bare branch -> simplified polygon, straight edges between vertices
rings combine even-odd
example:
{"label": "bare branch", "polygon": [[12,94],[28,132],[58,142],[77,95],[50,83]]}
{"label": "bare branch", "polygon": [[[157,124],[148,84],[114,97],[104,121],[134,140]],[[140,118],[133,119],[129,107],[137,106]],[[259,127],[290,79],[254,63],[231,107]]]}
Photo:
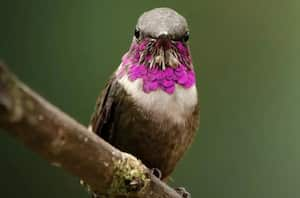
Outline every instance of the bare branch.
{"label": "bare branch", "polygon": [[2,64],[0,64],[0,127],[6,129],[7,132],[46,159],[53,165],[61,167],[70,173],[84,180],[92,190],[101,193],[108,193],[112,196],[119,196],[130,195],[130,197],[153,198],[153,197],[170,198],[180,198],[180,195],[176,193],[173,189],[150,174],[148,169],[138,160],[134,157],[118,150],[110,145],[93,133],[89,132],[85,127],[74,120],[34,92],[21,82]]}

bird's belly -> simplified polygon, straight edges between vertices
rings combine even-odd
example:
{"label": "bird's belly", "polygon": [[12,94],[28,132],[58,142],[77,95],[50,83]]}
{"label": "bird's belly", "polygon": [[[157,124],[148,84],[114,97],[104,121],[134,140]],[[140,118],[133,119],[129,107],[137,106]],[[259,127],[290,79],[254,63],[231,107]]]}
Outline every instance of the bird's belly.
{"label": "bird's belly", "polygon": [[122,113],[116,127],[116,135],[113,139],[113,144],[121,150],[132,154],[141,160],[150,168],[159,168],[161,171],[164,177],[170,174],[174,168],[177,162],[182,156],[184,152],[190,144],[194,135],[195,129],[192,125],[185,125],[155,121],[155,119],[147,119],[152,116],[144,113],[127,108],[127,111]]}
{"label": "bird's belly", "polygon": [[[112,140],[112,144],[121,150],[132,154],[143,161],[149,168],[156,168],[160,169],[164,178],[170,174],[178,161],[191,143],[194,136],[198,121],[198,111],[195,104],[190,110],[185,112],[185,117],[180,118],[180,121],[171,119],[165,114],[159,113],[149,109],[134,100],[132,94],[128,94],[122,101],[122,103],[116,113],[118,115],[118,119],[114,128],[115,132]],[[173,109],[169,109],[165,111],[170,111]],[[143,99],[147,100],[147,97]]]}

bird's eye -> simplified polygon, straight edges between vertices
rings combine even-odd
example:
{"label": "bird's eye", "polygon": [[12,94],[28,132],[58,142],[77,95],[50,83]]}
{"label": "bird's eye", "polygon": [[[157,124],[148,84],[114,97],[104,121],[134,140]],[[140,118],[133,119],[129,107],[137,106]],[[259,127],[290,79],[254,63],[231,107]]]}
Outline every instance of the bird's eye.
{"label": "bird's eye", "polygon": [[186,32],[183,37],[184,38],[182,38],[184,42],[187,42],[189,40],[190,34],[189,32]]}
{"label": "bird's eye", "polygon": [[138,38],[139,40],[140,34],[140,30],[136,28],[134,32],[134,34],[137,40]]}

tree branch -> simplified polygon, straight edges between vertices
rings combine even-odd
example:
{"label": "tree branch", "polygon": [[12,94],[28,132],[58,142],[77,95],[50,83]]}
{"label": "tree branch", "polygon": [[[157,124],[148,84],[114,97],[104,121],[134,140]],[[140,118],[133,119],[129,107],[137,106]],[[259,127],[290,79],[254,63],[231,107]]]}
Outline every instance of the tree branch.
{"label": "tree branch", "polygon": [[6,129],[6,132],[16,138],[55,166],[61,167],[70,173],[84,180],[92,190],[101,193],[107,193],[112,196],[125,196],[145,198],[180,198],[179,194],[160,180],[150,174],[148,169],[138,160],[132,156],[116,149],[93,133],[89,132],[86,128],[64,113],[41,97],[21,82],[2,64],[0,64],[0,127]]}

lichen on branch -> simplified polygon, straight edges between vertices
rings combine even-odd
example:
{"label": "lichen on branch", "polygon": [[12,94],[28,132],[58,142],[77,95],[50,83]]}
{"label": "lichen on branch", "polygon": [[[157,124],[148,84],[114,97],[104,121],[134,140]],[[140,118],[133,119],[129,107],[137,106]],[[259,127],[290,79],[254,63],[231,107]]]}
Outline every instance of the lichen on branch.
{"label": "lichen on branch", "polygon": [[112,197],[123,196],[127,197],[150,198],[180,198],[181,196],[174,190],[158,179],[151,175],[149,170],[138,160],[135,157],[120,151],[109,144],[95,134],[90,132],[86,127],[82,125],[37,94],[20,81],[4,65],[0,63],[0,128],[4,128],[7,133],[21,142],[26,146],[31,149],[50,162],[51,165],[57,166],[62,168],[73,175],[81,179],[94,191],[103,194],[108,194]]}

